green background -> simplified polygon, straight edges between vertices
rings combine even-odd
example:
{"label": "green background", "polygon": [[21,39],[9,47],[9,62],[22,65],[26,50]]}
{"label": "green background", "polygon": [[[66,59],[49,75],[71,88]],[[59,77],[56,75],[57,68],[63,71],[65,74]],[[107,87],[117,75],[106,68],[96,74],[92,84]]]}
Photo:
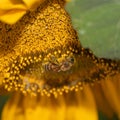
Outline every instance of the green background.
{"label": "green background", "polygon": [[89,47],[96,55],[100,57],[115,58],[120,58],[120,16],[120,0],[71,0],[71,1],[67,6],[66,8],[71,16],[72,16],[72,20],[74,27],[78,32],[79,36],[81,42],[84,47]]}
{"label": "green background", "polygon": [[[79,37],[82,45],[84,46],[82,47],[87,47],[91,49],[94,53],[96,55],[99,57],[104,57],[109,58],[116,59],[120,58],[120,15],[120,0],[70,0],[72,1],[68,3],[66,7],[67,11],[68,11],[72,18],[72,22],[74,26],[74,27],[78,32]],[[0,99],[0,110],[2,110],[2,108],[8,97],[9,96],[1,96]],[[99,116],[100,120],[107,120],[107,117],[103,115],[103,114],[99,112]],[[116,116],[115,118],[114,116],[113,120],[117,120]]]}

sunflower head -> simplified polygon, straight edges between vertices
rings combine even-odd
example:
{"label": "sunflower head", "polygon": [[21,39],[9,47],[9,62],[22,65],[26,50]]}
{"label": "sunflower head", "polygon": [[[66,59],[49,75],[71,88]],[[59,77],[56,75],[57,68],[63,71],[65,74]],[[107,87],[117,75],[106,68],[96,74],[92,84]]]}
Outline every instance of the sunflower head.
{"label": "sunflower head", "polygon": [[93,82],[98,81],[104,78],[107,74],[113,74],[117,68],[117,64],[109,60],[104,59],[100,59],[93,55],[93,53],[88,49],[83,49],[78,39],[78,36],[76,32],[72,27],[70,18],[68,14],[64,9],[63,5],[64,1],[58,0],[49,0],[43,2],[35,11],[29,12],[19,21],[15,24],[11,25],[5,24],[1,22],[0,25],[1,26],[0,31],[0,37],[1,41],[0,46],[0,56],[1,54],[0,62],[0,66],[1,78],[3,79],[1,83],[5,90],[10,91],[21,91],[25,94],[29,93],[35,95],[40,94],[49,96],[53,93],[56,97],[58,93],[63,95],[63,92],[68,92],[74,90],[82,89],[84,84],[88,83],[92,84]]}

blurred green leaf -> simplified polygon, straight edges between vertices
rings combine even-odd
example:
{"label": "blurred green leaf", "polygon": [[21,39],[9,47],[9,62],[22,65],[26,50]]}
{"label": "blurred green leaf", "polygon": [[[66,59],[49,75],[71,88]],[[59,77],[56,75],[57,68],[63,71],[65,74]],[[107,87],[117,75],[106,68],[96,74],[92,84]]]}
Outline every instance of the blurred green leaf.
{"label": "blurred green leaf", "polygon": [[115,58],[120,58],[120,16],[120,0],[70,0],[72,1],[68,4],[66,8],[72,17],[72,21],[75,28],[78,32],[79,36],[81,42],[84,47],[89,47],[96,55],[100,57]]}

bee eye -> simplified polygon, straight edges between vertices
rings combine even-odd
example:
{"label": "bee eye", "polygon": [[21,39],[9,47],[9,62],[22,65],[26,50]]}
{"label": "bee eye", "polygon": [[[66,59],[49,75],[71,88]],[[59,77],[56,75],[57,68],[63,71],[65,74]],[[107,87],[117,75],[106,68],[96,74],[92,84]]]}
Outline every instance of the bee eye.
{"label": "bee eye", "polygon": [[69,60],[71,64],[72,63],[73,65],[74,61],[74,58],[72,56]]}

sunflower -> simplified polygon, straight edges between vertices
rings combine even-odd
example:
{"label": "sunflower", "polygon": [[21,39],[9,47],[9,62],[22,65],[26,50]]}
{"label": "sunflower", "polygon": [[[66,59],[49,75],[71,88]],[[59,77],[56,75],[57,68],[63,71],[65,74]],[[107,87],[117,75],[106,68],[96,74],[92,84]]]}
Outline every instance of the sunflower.
{"label": "sunflower", "polygon": [[27,0],[20,0],[16,2],[15,0],[4,0],[0,2],[0,20],[3,22],[0,22],[0,91],[1,94],[12,94],[12,96],[6,103],[2,112],[2,120],[41,120],[87,120],[98,120],[98,111],[101,111],[105,114],[111,119],[115,113],[120,119],[120,109],[119,105],[120,97],[119,90],[120,92],[120,64],[119,60],[114,60],[103,58],[99,58],[94,55],[90,49],[83,48],[79,40],[76,30],[73,28],[69,14],[66,11],[64,7],[65,5],[65,0],[32,0],[31,2]]}

